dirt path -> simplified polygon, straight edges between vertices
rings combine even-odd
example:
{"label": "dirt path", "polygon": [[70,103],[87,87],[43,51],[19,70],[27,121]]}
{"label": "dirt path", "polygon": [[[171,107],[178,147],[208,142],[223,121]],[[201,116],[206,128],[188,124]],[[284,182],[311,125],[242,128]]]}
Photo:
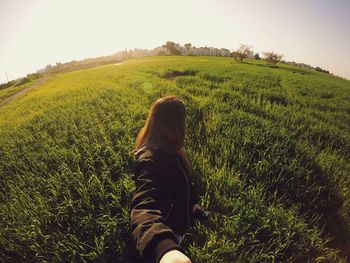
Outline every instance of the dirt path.
{"label": "dirt path", "polygon": [[44,76],[39,80],[30,86],[10,96],[4,100],[0,102],[0,108],[1,108],[8,104],[13,100],[20,96],[37,87],[43,84],[49,77],[49,75],[45,75],[47,76]]}

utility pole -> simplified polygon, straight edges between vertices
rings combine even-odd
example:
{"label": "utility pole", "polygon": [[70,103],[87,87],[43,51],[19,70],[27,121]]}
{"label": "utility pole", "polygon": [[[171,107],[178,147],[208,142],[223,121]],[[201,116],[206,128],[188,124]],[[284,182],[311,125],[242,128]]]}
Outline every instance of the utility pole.
{"label": "utility pole", "polygon": [[9,82],[8,77],[8,75],[6,71],[5,73],[7,81],[8,82]]}

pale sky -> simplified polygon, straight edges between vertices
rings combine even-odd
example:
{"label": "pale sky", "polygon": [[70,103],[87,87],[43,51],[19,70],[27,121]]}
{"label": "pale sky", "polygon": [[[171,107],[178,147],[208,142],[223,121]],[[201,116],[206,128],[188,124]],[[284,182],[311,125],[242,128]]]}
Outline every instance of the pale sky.
{"label": "pale sky", "polygon": [[252,45],[255,52],[272,51],[284,54],[284,59],[322,67],[336,74],[350,79],[350,0],[195,0],[57,0],[0,0],[0,83],[6,82],[6,71],[9,80],[24,76],[50,64],[112,54],[118,51],[136,47],[149,49],[162,45],[168,40],[183,44],[190,42],[196,46],[210,46],[234,50],[241,43]]}

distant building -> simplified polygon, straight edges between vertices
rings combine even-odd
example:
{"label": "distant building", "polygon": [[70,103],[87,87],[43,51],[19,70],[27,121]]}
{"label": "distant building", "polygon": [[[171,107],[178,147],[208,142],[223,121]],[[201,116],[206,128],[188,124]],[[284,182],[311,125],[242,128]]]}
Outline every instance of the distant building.
{"label": "distant building", "polygon": [[223,48],[221,48],[220,51],[221,56],[230,57],[231,55],[231,54],[230,50]]}
{"label": "distant building", "polygon": [[[186,56],[190,55],[199,56],[221,56],[230,57],[231,55],[230,50],[223,48],[220,49],[212,47],[206,47],[208,46],[202,47],[186,47],[179,45],[181,44],[176,43],[175,45],[175,49],[179,51],[181,56]],[[170,53],[166,48],[162,46],[163,47],[158,47],[152,50],[153,51],[157,50],[156,51],[157,54],[161,53],[162,54],[166,55],[170,55]]]}

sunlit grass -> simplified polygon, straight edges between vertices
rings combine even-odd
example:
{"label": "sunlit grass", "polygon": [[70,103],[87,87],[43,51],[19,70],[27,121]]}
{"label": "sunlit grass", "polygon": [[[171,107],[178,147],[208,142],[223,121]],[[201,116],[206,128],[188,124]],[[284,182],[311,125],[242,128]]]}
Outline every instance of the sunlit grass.
{"label": "sunlit grass", "polygon": [[321,73],[282,64],[272,67],[260,61],[249,60],[241,65],[228,58],[202,57],[151,57],[128,60],[121,65],[110,65],[54,75],[47,82],[0,109],[0,248],[0,257],[7,261],[29,261],[35,258],[40,261],[89,261],[128,262],[133,251],[129,226],[129,204],[134,188],[130,175],[133,171],[133,157],[131,153],[136,135],[144,123],[151,103],[162,96],[175,94],[183,98],[188,112],[186,146],[193,166],[194,176],[202,197],[202,206],[214,212],[212,219],[203,225],[198,223],[187,234],[185,249],[196,262],[339,262],[345,259],[345,252],[335,249],[349,241],[350,219],[350,164],[350,82]]}

